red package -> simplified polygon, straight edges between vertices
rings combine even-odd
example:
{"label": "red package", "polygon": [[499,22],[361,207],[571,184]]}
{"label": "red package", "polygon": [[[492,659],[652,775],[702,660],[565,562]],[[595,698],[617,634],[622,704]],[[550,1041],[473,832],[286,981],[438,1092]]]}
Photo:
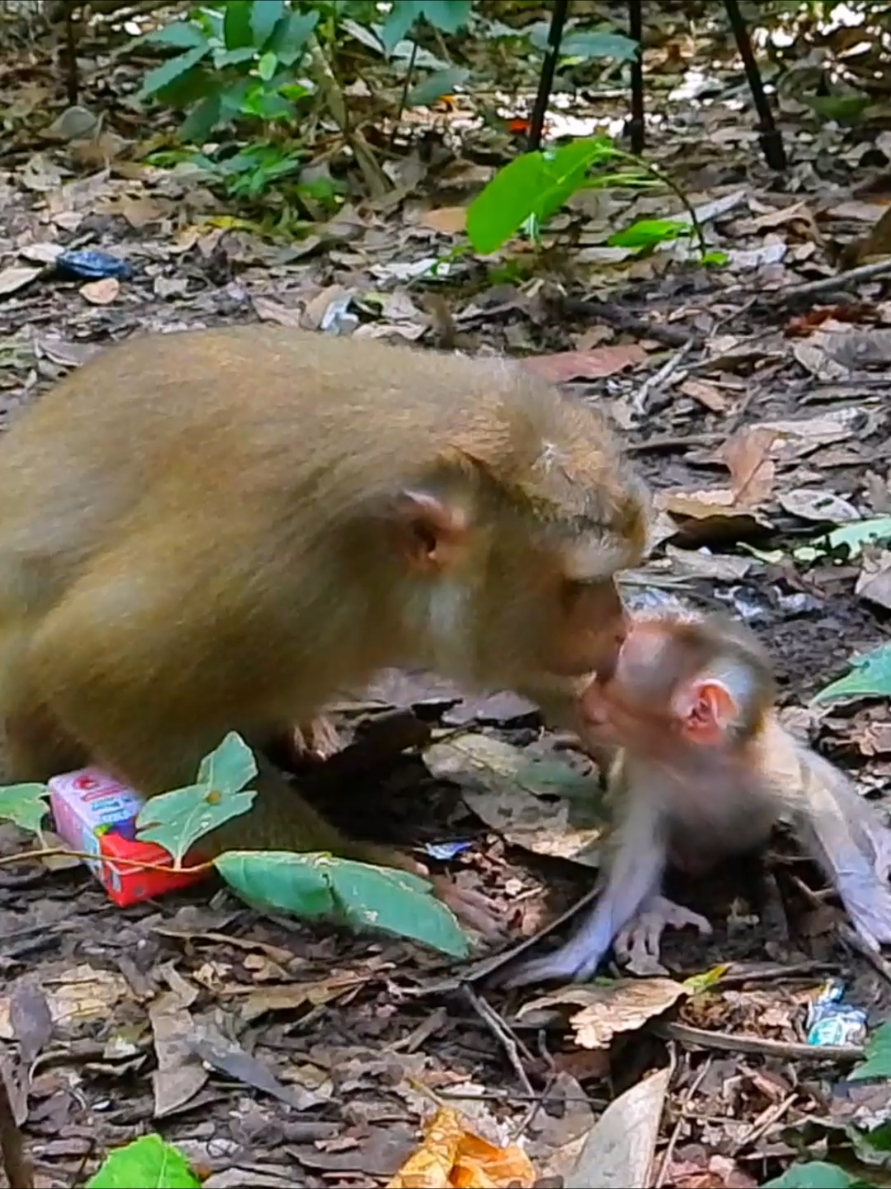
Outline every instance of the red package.
{"label": "red package", "polygon": [[[111,900],[122,908],[205,879],[209,872],[174,872],[129,865],[133,863],[171,866],[173,861],[169,853],[158,844],[136,840],[136,818],[145,800],[131,788],[120,783],[99,769],[91,767],[51,778],[49,782],[50,802],[56,831],[73,850],[97,855],[95,860],[84,860],[106,889]],[[116,859],[130,861],[124,864],[116,863]]]}

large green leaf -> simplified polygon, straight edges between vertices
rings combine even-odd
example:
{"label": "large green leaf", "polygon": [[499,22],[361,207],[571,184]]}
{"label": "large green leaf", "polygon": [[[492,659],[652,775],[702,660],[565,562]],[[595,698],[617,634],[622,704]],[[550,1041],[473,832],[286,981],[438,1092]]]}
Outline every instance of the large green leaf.
{"label": "large green leaf", "polygon": [[451,94],[457,86],[463,84],[470,75],[470,71],[463,67],[452,67],[447,70],[434,72],[420,81],[408,91],[406,102],[409,107],[428,105],[434,103],[444,95]]}
{"label": "large green leaf", "polygon": [[542,223],[583,185],[588,170],[593,163],[620,156],[619,152],[607,137],[595,137],[576,140],[555,150],[528,153],[516,158],[498,172],[468,208],[467,225],[468,236],[475,251],[483,255],[496,251],[521,228],[532,215]]}
{"label": "large green leaf", "polygon": [[253,45],[258,49],[263,49],[273,33],[280,19],[285,15],[286,9],[285,0],[263,0],[259,3],[255,1],[252,6],[250,18]]}
{"label": "large green leaf", "polygon": [[300,57],[309,38],[318,23],[321,15],[317,8],[305,13],[291,11],[277,25],[268,43],[264,48],[275,53],[279,61],[289,67]]}
{"label": "large green leaf", "polygon": [[429,883],[409,873],[377,867],[324,854],[300,854],[289,852],[250,852],[232,851],[217,858],[214,864],[226,882],[249,903],[306,917],[331,916],[357,929],[376,929],[413,939],[455,957],[466,957],[469,948],[467,940],[451,912],[431,894]]}
{"label": "large green leaf", "polygon": [[47,799],[49,791],[46,785],[38,783],[23,783],[9,786],[0,787],[0,819],[10,820],[21,828],[38,834],[43,820],[48,811]]}
{"label": "large green leaf", "polygon": [[196,840],[251,808],[256,795],[255,790],[244,790],[240,787],[256,774],[256,764],[249,750],[235,732],[227,735],[222,744],[201,763],[198,783],[154,797],[144,805],[137,817],[137,833],[140,840],[157,843],[172,855],[177,867]]}
{"label": "large green leaf", "polygon": [[210,46],[206,43],[202,46],[196,46],[182,54],[170,59],[147,73],[136,98],[144,99],[152,96],[180,79],[200,63],[209,52]]}
{"label": "large green leaf", "polygon": [[765,1183],[764,1189],[852,1189],[860,1183],[838,1166],[827,1162],[814,1161],[806,1163],[792,1165],[779,1177]]}
{"label": "large green leaf", "polygon": [[148,1134],[111,1153],[103,1163],[99,1170],[86,1184],[86,1189],[201,1189],[201,1182],[178,1149],[166,1143],[157,1134]]}
{"label": "large green leaf", "polygon": [[225,793],[236,792],[256,776],[258,769],[253,754],[238,733],[233,731],[228,733],[218,747],[202,760],[198,773],[197,782],[208,786],[215,791]]}
{"label": "large green leaf", "polygon": [[815,704],[841,698],[882,696],[891,697],[891,644],[885,644],[868,653],[853,659],[851,672],[831,683],[811,699]]}
{"label": "large green leaf", "polygon": [[[255,0],[227,0],[224,16],[223,27],[223,33],[226,49],[231,50],[255,45],[252,24],[252,13],[255,6]],[[259,0],[262,4],[266,0]]]}
{"label": "large green leaf", "polygon": [[879,1026],[870,1036],[865,1045],[865,1061],[856,1067],[849,1075],[848,1081],[874,1079],[891,1080],[891,1022],[886,1022]]}
{"label": "large green leaf", "polygon": [[393,49],[405,36],[414,23],[423,15],[424,7],[423,0],[399,0],[398,4],[394,3],[380,31],[381,41],[387,54],[391,53]]}
{"label": "large green leaf", "polygon": [[136,40],[157,44],[167,45],[181,49],[186,49],[209,46],[208,40],[203,30],[197,25],[188,21],[178,21],[148,33]]}
{"label": "large green leaf", "polygon": [[691,224],[678,220],[666,219],[638,220],[628,227],[611,235],[607,241],[609,246],[620,247],[636,250],[652,247],[660,243],[691,234]]}

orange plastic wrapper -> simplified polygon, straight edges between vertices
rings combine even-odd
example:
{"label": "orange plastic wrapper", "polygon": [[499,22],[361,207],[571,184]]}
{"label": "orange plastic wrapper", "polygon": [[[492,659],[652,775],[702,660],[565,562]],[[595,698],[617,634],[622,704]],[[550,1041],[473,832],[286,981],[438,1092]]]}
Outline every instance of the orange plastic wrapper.
{"label": "orange plastic wrapper", "polygon": [[449,1108],[441,1107],[427,1126],[423,1143],[387,1185],[387,1189],[503,1189],[507,1186],[516,1186],[520,1189],[533,1189],[535,1173],[529,1160],[519,1147],[513,1144],[503,1149],[493,1145],[466,1130],[459,1115]]}

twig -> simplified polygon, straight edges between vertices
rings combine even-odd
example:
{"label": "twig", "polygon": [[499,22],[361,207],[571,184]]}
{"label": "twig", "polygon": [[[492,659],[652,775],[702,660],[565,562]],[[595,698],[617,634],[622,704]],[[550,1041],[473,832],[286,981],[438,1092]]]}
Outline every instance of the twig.
{"label": "twig", "polygon": [[[522,1065],[519,1052],[521,1044],[500,1016],[490,1004],[477,994],[470,985],[466,985],[461,989],[471,1005],[505,1050],[507,1056],[525,1092],[530,1095],[534,1095],[534,1090]],[[531,1060],[531,1056],[523,1045],[524,1055]]]}
{"label": "twig", "polygon": [[[687,1119],[687,1110],[698,1089],[711,1067],[710,1057],[704,1063],[685,1095],[674,1127],[668,1143],[662,1157],[656,1177],[653,1183],[653,1189],[660,1189],[666,1179],[673,1154],[682,1129]],[[673,1052],[672,1059],[676,1065],[677,1058]]]}
{"label": "twig", "polygon": [[807,298],[828,293],[846,288],[848,285],[870,280],[891,273],[891,256],[883,260],[854,268],[846,272],[797,285],[789,286],[769,296],[774,304],[786,304],[802,298]]}
{"label": "twig", "polygon": [[405,111],[409,87],[413,76],[419,46],[417,41],[413,41],[410,58],[406,68],[405,78],[401,95],[399,106],[393,126],[389,143],[389,150],[393,151],[398,130]]}
{"label": "twig", "polygon": [[891,964],[879,953],[875,951],[846,923],[836,923],[836,930],[842,941],[868,961],[873,967],[887,982],[891,983]]}
{"label": "twig", "polygon": [[24,1139],[20,1128],[15,1118],[4,1071],[0,1071],[0,1151],[6,1176],[10,1189],[33,1189],[34,1184],[32,1167],[25,1154]]}
{"label": "twig", "polygon": [[741,1138],[732,1145],[730,1154],[734,1156],[748,1146],[763,1136],[785,1114],[798,1098],[798,1091],[793,1091],[778,1104],[774,1104],[765,1109]]}
{"label": "twig", "polygon": [[692,340],[688,340],[685,344],[678,349],[662,366],[657,372],[642,383],[632,401],[632,411],[639,416],[644,413],[651,389],[659,389],[677,369],[690,352],[693,346]]}
{"label": "twig", "polygon": [[705,1030],[674,1022],[656,1021],[650,1027],[656,1034],[683,1044],[694,1044],[705,1048],[728,1052],[747,1053],[768,1056],[776,1056],[794,1060],[831,1061],[842,1063],[860,1061],[864,1056],[863,1046],[820,1046],[797,1042],[787,1042],[758,1037]]}
{"label": "twig", "polygon": [[683,327],[649,322],[614,303],[602,302],[596,299],[561,298],[556,304],[568,314],[580,317],[595,317],[617,329],[655,340],[673,347],[679,347],[688,342],[693,342],[698,346],[701,341],[701,336]]}
{"label": "twig", "polygon": [[593,901],[600,892],[599,884],[587,892],[571,907],[531,937],[502,952],[480,960],[461,976],[461,982],[466,985],[481,981],[502,968],[573,918]]}

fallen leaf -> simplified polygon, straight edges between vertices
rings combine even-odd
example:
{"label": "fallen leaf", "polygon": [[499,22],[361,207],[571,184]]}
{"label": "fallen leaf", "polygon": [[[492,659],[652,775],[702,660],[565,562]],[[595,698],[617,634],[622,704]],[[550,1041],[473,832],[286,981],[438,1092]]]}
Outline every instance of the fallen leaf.
{"label": "fallen leaf", "polygon": [[535,1171],[525,1153],[515,1143],[501,1148],[465,1130],[461,1116],[451,1108],[440,1107],[426,1128],[423,1144],[413,1153],[387,1185],[387,1189],[492,1189],[509,1185],[522,1189],[532,1189],[536,1179]]}
{"label": "fallen leaf", "polygon": [[441,233],[457,235],[465,232],[466,226],[467,207],[461,206],[447,207],[430,210],[424,213],[419,221],[421,225]]}
{"label": "fallen leaf", "polygon": [[[62,971],[52,983],[43,985],[42,989],[47,1001],[54,1027],[67,1030],[92,1020],[109,1018],[118,1002],[129,998],[129,987],[122,975],[94,968],[85,963]],[[10,1040],[15,1038],[11,1022],[11,996],[5,996],[0,999],[0,1038]]]}
{"label": "fallen leaf", "polygon": [[846,500],[831,492],[818,489],[798,488],[778,495],[777,501],[784,510],[804,520],[819,522],[827,521],[836,524],[847,523],[860,520],[860,514],[855,507]]}
{"label": "fallen leaf", "polygon": [[695,551],[681,549],[668,543],[665,553],[673,561],[672,572],[688,576],[707,578],[717,581],[731,583],[739,582],[749,573],[755,563],[752,559],[729,555],[713,554],[704,548]]}
{"label": "fallen leaf", "polygon": [[589,1132],[574,1169],[564,1180],[564,1189],[586,1189],[596,1185],[600,1189],[620,1189],[624,1187],[652,1185],[651,1172],[671,1071],[668,1067],[635,1084],[611,1102]]}
{"label": "fallen leaf", "polygon": [[504,835],[511,844],[521,846],[535,853],[561,857],[589,866],[599,865],[599,843],[608,819],[601,790],[593,777],[579,775],[564,760],[531,758],[521,749],[507,742],[470,731],[433,744],[421,754],[433,776],[459,784],[464,801],[488,826]]}
{"label": "fallen leaf", "polygon": [[517,1013],[517,1020],[533,1012],[564,1005],[576,1006],[582,1008],[569,1017],[569,1023],[575,1033],[576,1042],[584,1049],[605,1049],[618,1033],[638,1030],[652,1018],[661,1014],[689,992],[685,986],[670,978],[655,977],[643,979],[618,979],[605,986],[566,986],[524,1004]]}
{"label": "fallen leaf", "polygon": [[0,271],[0,296],[9,295],[23,288],[35,280],[44,271],[42,267],[10,267]]}
{"label": "fallen leaf", "polygon": [[734,501],[741,508],[757,507],[765,502],[771,496],[775,475],[775,465],[771,458],[771,451],[776,435],[775,431],[760,425],[739,430],[725,443],[721,452],[730,472]]}
{"label": "fallen leaf", "polygon": [[580,378],[591,379],[608,377],[640,362],[648,356],[646,350],[637,343],[599,347],[586,351],[570,351],[547,355],[525,357],[522,362],[525,367],[547,380],[558,383]]}
{"label": "fallen leaf", "polygon": [[206,1084],[209,1073],[193,1050],[193,1044],[200,1034],[195,1021],[179,993],[172,990],[161,993],[148,1008],[157,1060],[157,1068],[152,1074],[154,1098],[154,1118],[162,1118],[183,1108]]}
{"label": "fallen leaf", "polygon": [[679,391],[697,401],[712,412],[726,412],[730,404],[726,395],[714,385],[702,380],[688,379],[679,386]]}
{"label": "fallen leaf", "polygon": [[861,598],[890,610],[891,608],[891,551],[883,550],[876,556],[865,552],[861,564],[861,571],[855,587],[855,593]]}
{"label": "fallen leaf", "polygon": [[118,297],[121,288],[120,281],[113,277],[107,277],[99,280],[88,282],[81,286],[79,292],[90,304],[104,306],[112,303]]}
{"label": "fallen leaf", "polygon": [[298,329],[302,328],[302,309],[288,307],[263,296],[255,296],[253,300],[254,309],[260,320]]}

